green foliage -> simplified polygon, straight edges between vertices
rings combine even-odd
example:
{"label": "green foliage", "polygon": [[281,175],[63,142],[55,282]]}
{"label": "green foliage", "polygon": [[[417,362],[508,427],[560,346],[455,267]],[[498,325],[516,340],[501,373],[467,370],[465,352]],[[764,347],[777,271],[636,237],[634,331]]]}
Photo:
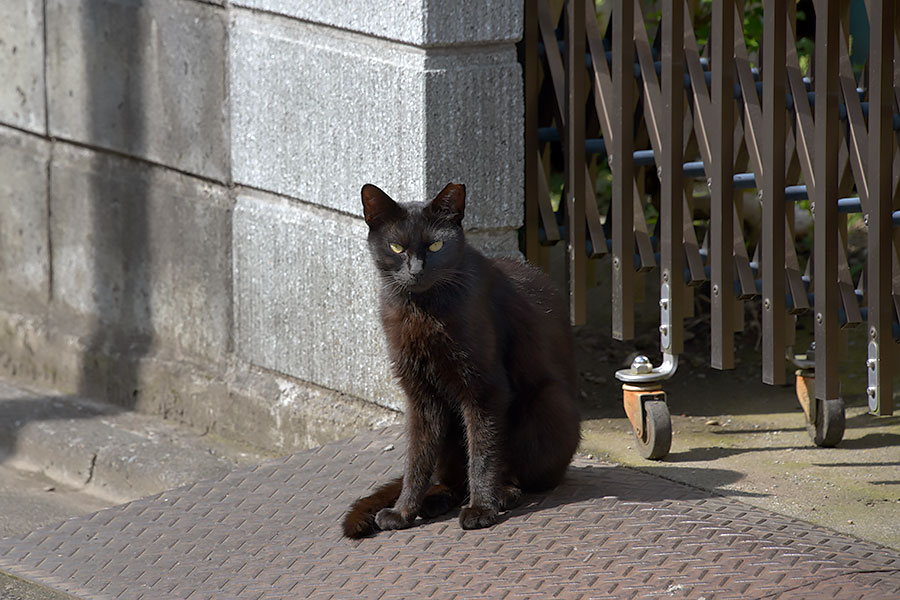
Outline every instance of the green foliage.
{"label": "green foliage", "polygon": [[[763,8],[761,0],[749,0],[744,3],[743,33],[745,43],[751,55],[758,52],[759,46],[763,31]],[[700,0],[694,18],[695,35],[700,46],[705,46],[709,41],[711,27],[712,9],[713,0]]]}
{"label": "green foliage", "polygon": [[554,212],[558,212],[562,202],[562,195],[565,181],[564,174],[559,172],[553,172],[550,177],[549,183],[550,189],[551,206],[552,206]]}
{"label": "green foliage", "polygon": [[[743,34],[745,44],[751,57],[756,56],[759,50],[764,28],[764,14],[762,0],[746,0],[743,4]],[[702,48],[708,44],[710,37],[713,0],[699,0],[696,5],[696,9],[693,16],[694,32],[698,45]],[[645,0],[645,20],[649,29],[661,20],[660,0]],[[796,41],[802,69],[806,73],[813,47],[813,41],[807,38],[802,38]],[[807,17],[803,11],[797,11],[797,21],[804,21]],[[603,4],[602,0],[597,0],[598,7]]]}

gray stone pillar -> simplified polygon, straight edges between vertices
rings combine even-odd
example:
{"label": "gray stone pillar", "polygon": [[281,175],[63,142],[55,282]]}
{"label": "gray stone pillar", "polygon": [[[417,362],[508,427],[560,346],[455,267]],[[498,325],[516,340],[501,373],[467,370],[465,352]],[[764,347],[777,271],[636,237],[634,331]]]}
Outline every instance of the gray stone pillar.
{"label": "gray stone pillar", "polygon": [[522,221],[523,111],[520,69],[514,48],[522,29],[522,0],[0,0],[0,319],[0,376],[170,417],[193,426],[285,452],[395,421],[404,401],[390,373],[378,317],[375,274],[367,250],[359,197],[361,185],[371,181],[401,201],[430,199],[450,180],[468,185],[467,224],[472,242],[492,254],[518,254],[516,232]]}
{"label": "gray stone pillar", "polygon": [[230,52],[232,164],[235,183],[270,193],[242,190],[234,214],[235,345],[238,355],[251,363],[393,408],[402,409],[402,399],[391,377],[378,321],[374,271],[367,254],[359,194],[362,185],[371,181],[400,201],[428,200],[450,181],[465,183],[468,191],[467,223],[472,241],[492,254],[517,254],[516,229],[522,222],[523,111],[521,77],[515,47],[522,28],[522,4],[518,1],[407,0],[400,2],[361,0],[344,1],[236,0],[232,15]]}

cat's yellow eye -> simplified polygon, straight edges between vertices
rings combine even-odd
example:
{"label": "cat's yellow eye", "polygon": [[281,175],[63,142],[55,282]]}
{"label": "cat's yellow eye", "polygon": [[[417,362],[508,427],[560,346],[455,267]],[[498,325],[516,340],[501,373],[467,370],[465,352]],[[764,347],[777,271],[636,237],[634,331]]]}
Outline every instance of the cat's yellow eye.
{"label": "cat's yellow eye", "polygon": [[440,250],[441,249],[443,245],[443,241],[439,240],[433,243],[429,246],[429,250],[432,252],[436,252]]}
{"label": "cat's yellow eye", "polygon": [[399,254],[403,252],[404,250],[403,246],[399,244],[395,243],[390,243],[389,245],[391,249],[394,253]]}

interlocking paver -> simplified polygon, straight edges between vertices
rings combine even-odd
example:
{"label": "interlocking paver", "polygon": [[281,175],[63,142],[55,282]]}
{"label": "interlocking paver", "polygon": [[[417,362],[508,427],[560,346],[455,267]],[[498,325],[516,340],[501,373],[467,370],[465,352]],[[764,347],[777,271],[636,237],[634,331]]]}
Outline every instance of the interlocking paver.
{"label": "interlocking paver", "polygon": [[339,522],[350,501],[399,471],[404,447],[399,428],[364,434],[264,465],[237,471],[216,481],[201,482],[18,537],[0,540],[0,569],[84,598],[383,598],[673,598],[900,598],[900,553],[637,471],[580,459],[575,462],[562,486],[549,494],[529,497],[489,530],[461,531],[453,514],[408,530],[384,533],[356,542],[341,537]]}

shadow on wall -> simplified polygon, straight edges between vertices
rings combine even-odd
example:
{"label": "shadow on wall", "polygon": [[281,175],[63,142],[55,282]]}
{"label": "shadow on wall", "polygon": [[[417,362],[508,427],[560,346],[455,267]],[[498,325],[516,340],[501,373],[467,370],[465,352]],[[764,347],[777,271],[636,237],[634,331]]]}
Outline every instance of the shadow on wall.
{"label": "shadow on wall", "polygon": [[[125,179],[112,172],[102,152],[92,158],[88,203],[90,231],[82,237],[92,276],[92,307],[96,316],[87,340],[79,388],[80,395],[104,399],[126,408],[133,409],[139,400],[139,364],[153,343],[153,287],[151,277],[152,258],[148,213],[150,175],[143,171],[141,175]],[[83,11],[80,24],[84,47],[84,72],[88,80],[88,100],[84,109],[87,118],[89,139],[105,147],[124,148],[131,155],[144,149],[148,126],[144,99],[147,92],[146,52],[149,33],[139,19],[144,0],[128,0],[124,2],[107,4],[100,10],[92,10],[89,2]]]}

